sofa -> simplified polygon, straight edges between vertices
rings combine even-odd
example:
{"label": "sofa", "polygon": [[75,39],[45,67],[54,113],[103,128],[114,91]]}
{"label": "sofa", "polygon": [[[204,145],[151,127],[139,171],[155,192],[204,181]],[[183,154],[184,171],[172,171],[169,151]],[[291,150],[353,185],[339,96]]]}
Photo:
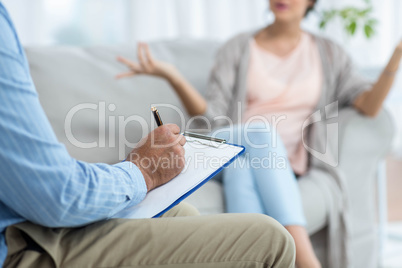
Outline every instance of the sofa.
{"label": "sofa", "polygon": [[[26,53],[30,64],[31,72],[41,102],[58,138],[62,142],[73,157],[88,162],[101,162],[113,164],[120,161],[143,136],[154,127],[150,109],[152,105],[158,106],[164,122],[176,123],[183,129],[189,117],[185,114],[181,117],[181,111],[185,111],[178,98],[165,80],[144,76],[121,80],[115,80],[115,75],[127,69],[115,60],[118,55],[136,60],[136,46],[121,46],[109,47],[104,46],[82,47],[26,47]],[[378,164],[382,161],[389,150],[393,132],[393,126],[387,111],[383,111],[374,119],[364,117],[351,109],[346,108],[339,111],[339,164],[337,168],[341,170],[346,179],[346,192],[350,205],[349,209],[351,245],[349,250],[352,257],[351,267],[376,267],[378,263],[377,229],[375,185]],[[155,58],[173,63],[199,91],[204,94],[216,50],[220,44],[216,42],[205,40],[154,41],[150,46]],[[315,250],[324,267],[334,266],[328,260],[328,225],[330,221],[328,214],[328,207],[331,202],[336,202],[326,192],[325,187],[334,187],[322,184],[322,177],[330,178],[332,175],[318,169],[298,181],[302,197],[304,211],[308,222],[307,227]],[[209,182],[188,198],[186,201],[196,206],[202,214],[224,213],[225,207],[221,181],[217,178]]]}

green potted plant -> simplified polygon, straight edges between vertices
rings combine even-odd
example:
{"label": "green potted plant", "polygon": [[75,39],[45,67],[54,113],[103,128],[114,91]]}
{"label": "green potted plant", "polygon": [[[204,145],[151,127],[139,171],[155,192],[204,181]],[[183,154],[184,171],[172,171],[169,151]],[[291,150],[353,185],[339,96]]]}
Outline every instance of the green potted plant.
{"label": "green potted plant", "polygon": [[324,30],[328,24],[334,21],[339,20],[343,26],[346,33],[350,36],[354,36],[357,32],[362,30],[367,39],[369,39],[376,34],[376,26],[378,22],[373,15],[373,6],[370,0],[364,0],[364,7],[361,8],[352,6],[348,6],[340,9],[336,9],[324,10],[322,13],[322,17],[319,24],[320,29]]}

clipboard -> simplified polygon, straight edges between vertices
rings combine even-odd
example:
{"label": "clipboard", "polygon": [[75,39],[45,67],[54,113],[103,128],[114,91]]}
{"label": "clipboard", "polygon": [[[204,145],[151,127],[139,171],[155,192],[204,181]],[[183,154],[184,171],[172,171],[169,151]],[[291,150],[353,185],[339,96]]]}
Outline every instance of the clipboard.
{"label": "clipboard", "polygon": [[116,214],[111,218],[125,218],[130,219],[153,218],[159,217],[174,207],[201,187],[207,182],[228,166],[245,151],[245,147],[238,145],[228,143],[224,140],[195,133],[187,132],[182,133],[186,138],[188,143],[184,144],[186,164],[184,170],[177,176],[166,184],[154,189],[148,193],[142,202],[134,206],[128,207]]}

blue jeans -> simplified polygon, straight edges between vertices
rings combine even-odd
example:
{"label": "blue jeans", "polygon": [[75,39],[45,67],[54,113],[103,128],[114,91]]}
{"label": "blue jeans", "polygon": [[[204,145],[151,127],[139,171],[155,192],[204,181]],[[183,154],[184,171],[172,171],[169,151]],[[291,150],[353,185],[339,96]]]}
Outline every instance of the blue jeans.
{"label": "blue jeans", "polygon": [[245,154],[238,158],[234,163],[224,170],[223,176],[224,188],[227,210],[228,213],[257,213],[269,215],[285,226],[292,225],[298,225],[305,226],[306,222],[303,211],[300,194],[296,177],[288,160],[287,156],[287,152],[279,136],[267,127],[261,124],[255,124],[250,127],[257,130],[245,133],[245,126],[235,126],[232,132],[221,129],[215,132],[217,137],[225,139],[231,143],[242,144],[246,149]]}

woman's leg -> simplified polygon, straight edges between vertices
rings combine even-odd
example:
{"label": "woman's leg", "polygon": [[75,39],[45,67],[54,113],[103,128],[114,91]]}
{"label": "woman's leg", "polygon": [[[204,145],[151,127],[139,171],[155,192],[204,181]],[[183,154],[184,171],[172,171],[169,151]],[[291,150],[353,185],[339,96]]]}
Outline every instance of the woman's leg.
{"label": "woman's leg", "polygon": [[[246,147],[247,163],[243,163],[243,166],[234,166],[225,171],[224,176],[225,193],[228,207],[240,208],[238,212],[247,212],[248,198],[253,201],[249,204],[259,204],[257,209],[279,221],[291,234],[295,240],[297,252],[296,263],[298,267],[320,267],[319,263],[315,255],[307,232],[304,226],[306,224],[299,190],[296,178],[287,158],[287,152],[279,136],[275,137],[270,131],[261,132],[265,127],[257,124],[251,127],[259,130],[244,132],[244,128],[239,128],[235,127],[233,136],[220,134],[221,137],[228,139],[232,142],[240,142]],[[250,205],[248,209],[254,212]]]}
{"label": "woman's leg", "polygon": [[[253,213],[266,214],[261,203],[261,200],[258,194],[252,172],[247,166],[246,159],[245,157],[239,157],[233,164],[226,168],[223,174],[223,184],[225,196],[226,204],[226,208],[228,213]],[[244,167],[241,165],[245,165]]]}
{"label": "woman's leg", "polygon": [[314,252],[309,236],[305,227],[296,225],[290,225],[288,226],[284,226],[292,236],[295,242],[296,248],[296,267],[301,268],[305,267],[307,268],[322,267]]}
{"label": "woman's leg", "polygon": [[[288,161],[286,149],[279,137],[274,137],[268,129],[262,125],[256,124],[250,127],[246,133],[243,126],[240,127],[236,126],[231,130],[225,131],[221,131],[217,136],[225,139],[232,143],[240,143],[247,148],[245,154],[224,171],[224,185],[227,195],[227,205],[231,208],[232,202],[236,204],[234,207],[240,207],[241,202],[247,203],[248,201],[241,201],[238,199],[250,198],[253,204],[258,204],[258,212],[267,214],[280,222],[283,226],[292,225],[299,225],[303,226],[306,224],[302,207],[300,194],[296,178]],[[248,209],[255,209],[248,206],[243,206],[241,213]]]}
{"label": "woman's leg", "polygon": [[[255,142],[246,144],[250,157],[250,162],[254,159],[266,159],[270,166],[264,166],[262,161],[260,166],[255,166],[252,171],[263,206],[267,214],[279,221],[289,232],[295,240],[296,248],[296,263],[297,267],[310,267],[308,268],[320,267],[320,263],[315,255],[309,236],[305,227],[306,223],[305,219],[299,190],[296,177],[288,160],[286,149],[282,142],[279,135],[274,136],[269,133],[264,133],[257,132],[248,134],[248,140]],[[269,148],[264,150],[255,146],[257,141],[261,144],[270,144]]]}

